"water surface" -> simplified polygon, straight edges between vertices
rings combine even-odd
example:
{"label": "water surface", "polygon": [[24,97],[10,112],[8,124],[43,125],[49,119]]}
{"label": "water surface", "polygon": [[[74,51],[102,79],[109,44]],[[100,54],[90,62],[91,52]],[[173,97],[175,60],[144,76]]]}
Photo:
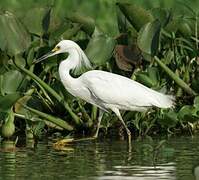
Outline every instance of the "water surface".
{"label": "water surface", "polygon": [[147,140],[133,142],[133,148],[131,153],[129,153],[126,142],[122,141],[107,140],[101,141],[88,141],[74,144],[70,146],[69,145],[65,151],[58,151],[52,148],[52,142],[48,141],[43,142],[39,142],[36,148],[31,148],[29,145],[25,146],[19,146],[14,150],[10,149],[4,150],[1,147],[0,156],[0,180],[13,179],[30,179],[79,179],[120,180],[155,180],[168,179],[173,180],[177,179],[182,180],[195,180],[194,171],[199,171],[199,137],[178,137],[169,139],[160,147],[160,140],[155,140],[151,141]]}

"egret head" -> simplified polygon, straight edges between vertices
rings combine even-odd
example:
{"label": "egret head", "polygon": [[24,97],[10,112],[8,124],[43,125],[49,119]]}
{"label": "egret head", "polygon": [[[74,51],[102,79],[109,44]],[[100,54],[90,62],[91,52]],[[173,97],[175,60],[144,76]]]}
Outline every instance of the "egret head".
{"label": "egret head", "polygon": [[79,52],[80,47],[74,42],[70,40],[63,40],[61,41],[48,53],[44,55],[35,61],[33,62],[36,63],[37,63],[48,58],[49,57],[51,57],[55,55],[68,52],[72,49],[77,49]]}

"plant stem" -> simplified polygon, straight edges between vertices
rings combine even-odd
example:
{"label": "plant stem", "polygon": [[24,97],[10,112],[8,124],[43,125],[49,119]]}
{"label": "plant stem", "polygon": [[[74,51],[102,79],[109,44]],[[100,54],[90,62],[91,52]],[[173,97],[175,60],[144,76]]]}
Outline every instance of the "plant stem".
{"label": "plant stem", "polygon": [[58,102],[62,103],[67,111],[68,111],[72,118],[76,124],[80,124],[81,123],[80,119],[71,109],[66,101],[64,101],[64,99],[55,91],[46,83],[43,81],[33,73],[25,68],[24,68],[21,66],[15,63],[16,66],[22,71],[32,78],[32,79],[38,83],[47,91],[58,100]]}
{"label": "plant stem", "polygon": [[193,96],[197,95],[196,94],[185,82],[181,79],[172,71],[156,56],[154,58],[155,60],[162,69],[177,83],[175,84],[178,84],[184,91]]}
{"label": "plant stem", "polygon": [[45,119],[46,120],[51,122],[55,124],[60,127],[70,131],[74,130],[72,129],[74,128],[65,121],[61,119],[48,114],[42,112],[32,108],[25,105],[23,105],[24,107],[25,108],[30,111]]}

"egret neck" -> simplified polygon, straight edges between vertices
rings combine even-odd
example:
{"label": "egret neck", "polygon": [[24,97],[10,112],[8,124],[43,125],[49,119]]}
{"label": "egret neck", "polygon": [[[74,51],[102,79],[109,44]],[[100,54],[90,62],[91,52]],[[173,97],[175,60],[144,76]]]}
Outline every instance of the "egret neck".
{"label": "egret neck", "polygon": [[77,88],[77,82],[76,84],[77,79],[72,77],[70,74],[70,70],[72,70],[76,68],[80,60],[79,54],[77,50],[72,48],[67,51],[69,54],[68,58],[67,58],[60,63],[59,68],[59,73],[61,81],[64,85],[65,88],[72,94],[73,94],[72,90],[73,91],[76,86]]}

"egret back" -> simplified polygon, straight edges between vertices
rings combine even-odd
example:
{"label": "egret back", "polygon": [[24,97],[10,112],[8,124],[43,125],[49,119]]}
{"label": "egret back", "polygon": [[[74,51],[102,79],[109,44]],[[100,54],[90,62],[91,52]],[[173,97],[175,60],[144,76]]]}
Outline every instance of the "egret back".
{"label": "egret back", "polygon": [[143,107],[145,109],[149,107],[154,106],[161,108],[169,108],[173,106],[174,100],[173,96],[166,95],[153,90],[137,82],[123,76],[103,71],[95,70],[93,70],[83,74],[79,79],[93,94],[99,102],[108,105],[113,105],[120,109],[130,110],[134,110],[135,109],[138,111],[143,111]]}

